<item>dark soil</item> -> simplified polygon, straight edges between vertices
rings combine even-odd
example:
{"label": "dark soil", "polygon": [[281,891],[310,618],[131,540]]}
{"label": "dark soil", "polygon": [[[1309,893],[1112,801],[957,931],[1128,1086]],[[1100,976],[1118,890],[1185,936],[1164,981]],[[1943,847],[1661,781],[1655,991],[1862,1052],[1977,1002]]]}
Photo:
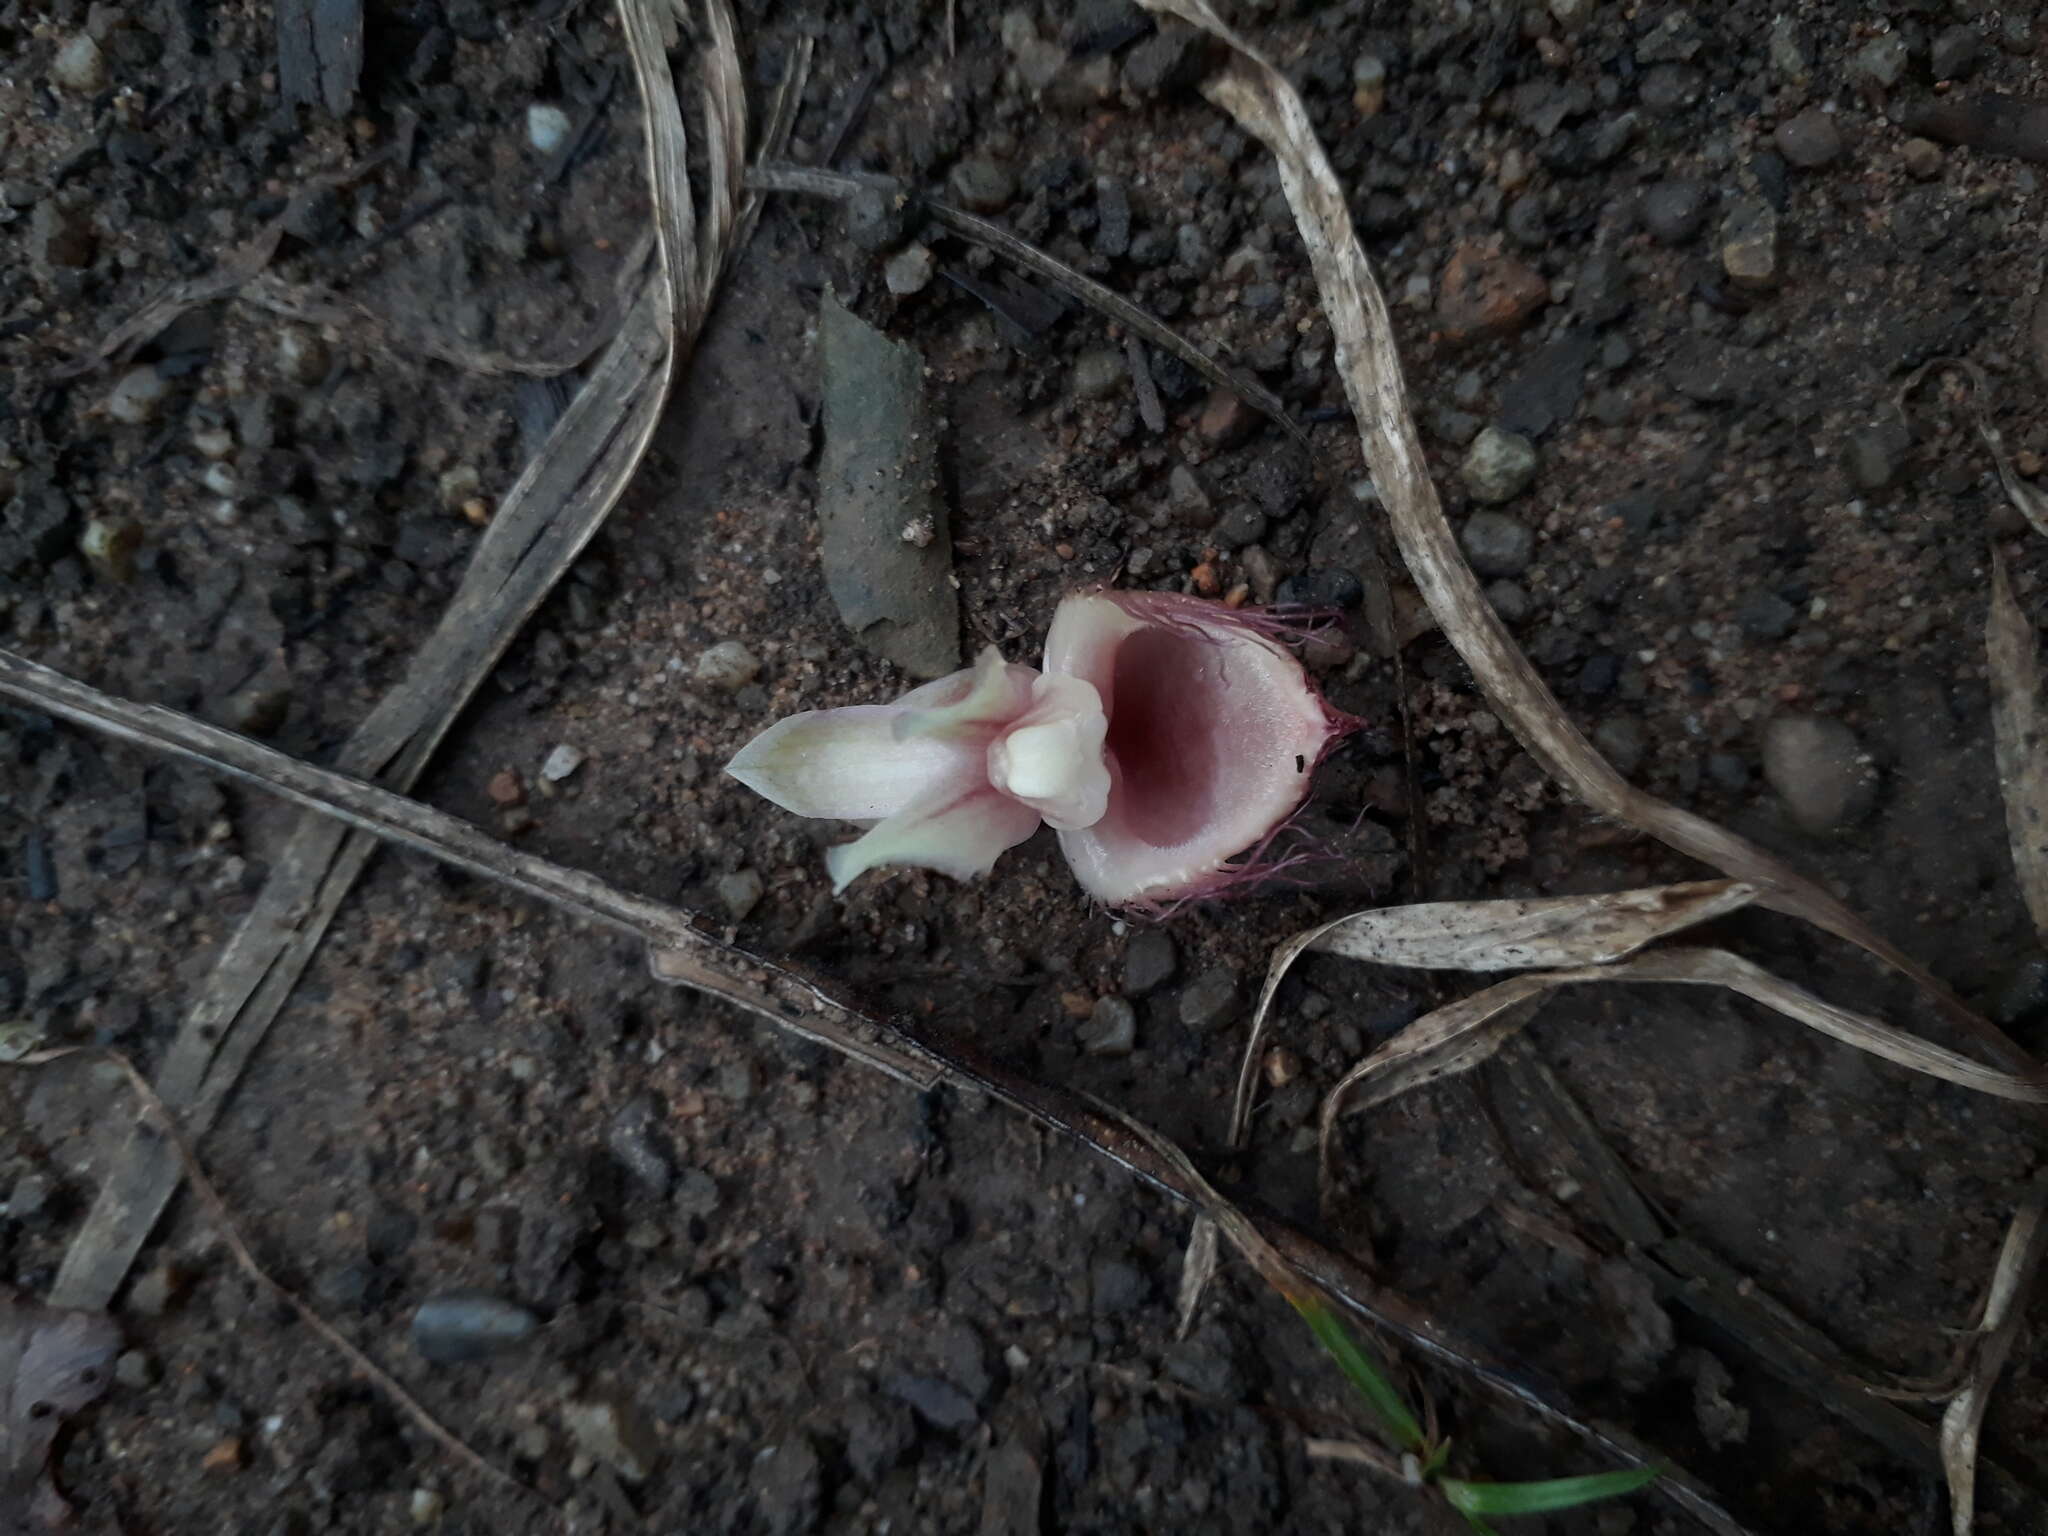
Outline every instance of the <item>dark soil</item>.
{"label": "dark soil", "polygon": [[[1277,937],[1357,904],[1620,888],[1701,873],[1567,803],[1519,751],[1397,581],[1398,665],[1360,608],[1317,660],[1332,701],[1372,722],[1324,770],[1309,822],[1328,857],[1311,883],[1171,920],[1172,973],[1137,996],[1137,1051],[1089,1056],[1079,1030],[1097,999],[1127,992],[1134,929],[1085,903],[1044,834],[975,886],[894,872],[831,899],[819,851],[843,834],[752,799],[718,765],[778,715],[904,691],[837,623],[816,557],[817,305],[825,287],[924,356],[944,446],[967,644],[1030,660],[1058,597],[1085,583],[1383,593],[1379,522],[1305,264],[1268,157],[1196,94],[1205,52],[1115,0],[960,14],[956,54],[938,6],[818,4],[740,15],[757,98],[801,34],[820,44],[791,158],[882,171],[961,197],[1260,375],[1314,431],[1311,456],[1155,355],[1168,430],[1148,431],[1105,322],[1075,305],[1033,333],[943,274],[999,287],[1001,266],[939,232],[843,224],[834,206],[779,199],[741,258],[648,463],[600,538],[470,708],[420,793],[553,858],[735,921],[742,943],[848,979],[883,1008],[945,1013],[1030,1072],[1097,1092],[1199,1150],[1221,1145],[1252,992]],[[1949,0],[1771,5],[1279,3],[1239,18],[1305,90],[1391,299],[1438,480],[1462,526],[1466,445],[1489,423],[1533,433],[1538,472],[1482,529],[1497,602],[1567,707],[1636,781],[1795,858],[2027,1043],[2043,1044],[2048,966],[2012,880],[1991,754],[1981,632],[1988,532],[2011,541],[2022,602],[2039,611],[2048,561],[2020,539],[1975,440],[1928,415],[1908,440],[1886,414],[1905,373],[1943,353],[1983,363],[2007,440],[2036,471],[2048,445],[2026,326],[2040,260],[2035,173],[2012,159],[1911,145],[1893,120],[1945,70],[1969,90],[2042,88],[2031,9]],[[1249,1271],[1228,1264],[1188,1341],[1173,1338],[1185,1215],[1006,1111],[945,1090],[921,1097],[647,978],[641,954],[406,856],[377,859],[202,1154],[258,1253],[477,1450],[594,1531],[1409,1531],[1426,1523],[1412,1494],[1304,1452],[1304,1437],[1364,1433],[1334,1368]],[[9,646],[108,690],[193,711],[326,760],[430,629],[484,517],[546,431],[561,391],[433,360],[419,344],[558,357],[603,323],[646,207],[631,73],[603,4],[371,3],[361,90],[345,117],[279,103],[269,10],[165,0],[0,4],[0,630]],[[2041,1146],[2024,1113],[1899,1071],[1725,996],[1666,988],[1582,992],[1549,1005],[1534,1038],[1673,1222],[1887,1380],[1942,1372]],[[1760,1532],[1942,1530],[1939,1484],[1783,1387],[1737,1342],[1641,1292],[1574,1182],[1486,1071],[1350,1123],[1328,1233],[1453,1327],[1546,1375],[1704,1477]],[[547,1504],[470,1477],[247,1281],[189,1200],[168,1221],[117,1312],[136,1353],[63,1445],[60,1474],[91,1529],[143,1533],[554,1529]],[[0,720],[0,1024],[10,1044],[101,1042],[155,1063],[281,845],[291,817],[266,799],[9,709]],[[118,1078],[67,1066],[0,1075],[0,1281],[41,1296],[131,1117]],[[1455,990],[1455,982],[1312,960],[1280,995],[1293,1079],[1264,1098],[1244,1183],[1315,1223],[1314,1105],[1364,1049]],[[361,173],[297,202],[271,273],[340,290],[382,323],[318,328],[239,301],[197,310],[128,363],[60,373],[163,286],[210,271],[319,175]],[[1588,1451],[1445,1376],[1421,1375],[1467,1470],[1504,1478],[1591,1470]],[[1758,913],[1718,937],[1828,997],[1940,1033],[1918,999],[1830,940]],[[1845,723],[1880,780],[1807,831],[1785,809],[1828,765],[1760,778],[1769,721],[1791,711]],[[467,1287],[531,1308],[546,1325],[509,1356],[432,1365],[408,1337],[421,1301]],[[2048,1424],[2048,1355],[2025,1336],[1990,1413],[1991,1452],[2034,1479]],[[1693,1529],[1645,1499],[1550,1520],[1559,1532]],[[1736,287],[1722,254],[1774,215],[1773,285]],[[735,639],[763,664],[736,694],[697,683],[696,658]],[[929,240],[942,275],[894,296],[882,266],[909,239]],[[567,111],[575,153],[532,148],[531,105]],[[96,38],[104,77],[63,84],[59,50]],[[1456,291],[1475,272],[1503,307],[1477,325]],[[558,786],[538,771],[560,743],[586,757]],[[602,1443],[607,1406],[641,1456]]]}

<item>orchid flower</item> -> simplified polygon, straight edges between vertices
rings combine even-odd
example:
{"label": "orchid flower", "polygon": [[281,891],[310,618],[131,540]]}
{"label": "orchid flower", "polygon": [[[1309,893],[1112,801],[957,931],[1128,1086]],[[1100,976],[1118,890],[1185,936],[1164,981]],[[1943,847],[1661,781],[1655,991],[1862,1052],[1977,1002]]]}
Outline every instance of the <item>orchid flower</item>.
{"label": "orchid flower", "polygon": [[805,712],[778,722],[741,749],[726,770],[763,797],[796,814],[869,823],[865,835],[826,853],[835,891],[880,864],[926,867],[963,879],[988,873],[1001,854],[1049,823],[1083,889],[1107,905],[1147,907],[1225,889],[1255,871],[1232,860],[1263,845],[1305,799],[1313,766],[1356,722],[1328,707],[1300,664],[1274,637],[1284,627],[1268,616],[1174,594],[1100,591],[1071,595],[1056,610],[1040,670],[1005,662],[991,646],[972,667],[918,688],[892,704]]}

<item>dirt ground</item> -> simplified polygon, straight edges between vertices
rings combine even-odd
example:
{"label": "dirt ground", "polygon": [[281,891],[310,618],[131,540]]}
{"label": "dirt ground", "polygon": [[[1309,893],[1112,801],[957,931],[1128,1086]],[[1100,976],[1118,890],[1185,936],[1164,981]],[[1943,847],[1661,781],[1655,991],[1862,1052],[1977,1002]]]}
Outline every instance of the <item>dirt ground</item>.
{"label": "dirt ground", "polygon": [[[790,158],[891,173],[983,211],[1256,373],[1312,431],[1309,453],[1154,353],[1166,430],[1145,424],[1118,332],[1078,304],[1023,327],[979,300],[1004,269],[945,233],[772,201],[625,502],[459,723],[419,793],[544,855],[733,922],[743,943],[847,979],[879,1007],[969,1019],[1004,1060],[1106,1097],[1197,1150],[1220,1148],[1255,983],[1281,935],[1363,903],[1602,890],[1702,873],[1566,802],[1517,748],[1395,580],[1396,659],[1368,621],[1385,544],[1307,269],[1269,159],[1198,95],[1205,51],[1118,0],[959,9],[956,52],[942,6],[743,3],[756,111],[799,36],[819,43]],[[202,1154],[260,1256],[531,1497],[468,1475],[237,1271],[201,1211],[181,1201],[115,1311],[130,1341],[115,1387],[64,1439],[59,1472],[87,1530],[154,1533],[557,1529],[753,1532],[1413,1531],[1428,1523],[1413,1496],[1303,1445],[1363,1432],[1334,1368],[1249,1271],[1228,1264],[1189,1340],[1173,1337],[1185,1215],[1002,1109],[943,1089],[923,1097],[649,978],[635,950],[404,855],[377,858]],[[2018,160],[1911,140],[1898,117],[1935,93],[2044,88],[2033,8],[1951,0],[1798,4],[1266,2],[1234,14],[1303,88],[1390,297],[1438,481],[1499,609],[1573,715],[1634,781],[1789,855],[2031,1047],[2048,1045],[2048,964],[2012,878],[1991,751],[1981,629],[1990,535],[2007,540],[2028,612],[2048,614],[2048,559],[2021,538],[1975,441],[1930,413],[1898,432],[1893,394],[1930,357],[1974,357],[2024,469],[2048,454],[2028,318],[2041,265],[2037,173]],[[425,347],[553,357],[604,322],[626,250],[646,222],[637,104],[612,11],[598,2],[372,1],[359,95],[344,115],[280,104],[269,9],[174,0],[7,0],[0,25],[0,633],[10,647],[116,694],[178,706],[324,761],[403,667],[566,391],[436,360]],[[1057,598],[1089,582],[1235,587],[1346,605],[1346,640],[1316,657],[1330,699],[1371,723],[1324,768],[1308,824],[1327,856],[1310,882],[1144,927],[1090,908],[1043,833],[976,886],[893,872],[831,898],[820,854],[843,830],[783,815],[718,772],[752,733],[792,710],[895,697],[906,679],[853,644],[828,601],[817,552],[818,304],[825,289],[923,354],[943,441],[966,643],[1031,660]],[[1532,1037],[1671,1221],[1886,1381],[1942,1371],[2042,1146],[2023,1112],[1892,1068],[1719,994],[1652,987],[1562,997]],[[1737,1342],[1647,1293],[1489,1070],[1348,1123],[1328,1234],[1434,1313],[1674,1456],[1760,1532],[1946,1530],[1938,1482],[1788,1390]],[[0,1024],[10,1045],[100,1042],[155,1063],[293,823],[277,804],[11,708],[0,713]],[[43,1295],[131,1115],[117,1080],[70,1065],[0,1076],[0,1282]],[[1314,1106],[1346,1066],[1461,983],[1311,959],[1279,998],[1293,1078],[1264,1096],[1242,1185],[1315,1226]],[[381,323],[318,328],[240,301],[201,308],[126,363],[61,373],[163,286],[213,270],[321,174],[354,172],[295,202],[270,272],[342,291]],[[1830,998],[1947,1035],[1906,987],[1788,919],[1745,913],[1718,937]],[[1417,1373],[1470,1470],[1506,1478],[1592,1470],[1588,1451],[1443,1374]],[[469,1290],[529,1309],[542,1326],[505,1355],[435,1364],[411,1336],[421,1302]],[[1987,1446],[2025,1478],[2048,1479],[2048,1354],[2026,1333],[1993,1405]],[[1462,468],[1488,425],[1532,438],[1534,478],[1484,510]],[[1648,1496],[1546,1525],[1613,1536],[1697,1528]],[[1093,1053],[1087,1015],[1113,996],[1134,1005],[1135,1050]],[[697,658],[734,640],[760,664],[735,690],[700,680]],[[1784,753],[1788,716],[1834,722],[1833,752]],[[1458,296],[1470,273],[1500,302],[1477,320]],[[559,783],[539,771],[561,745],[583,756]]]}

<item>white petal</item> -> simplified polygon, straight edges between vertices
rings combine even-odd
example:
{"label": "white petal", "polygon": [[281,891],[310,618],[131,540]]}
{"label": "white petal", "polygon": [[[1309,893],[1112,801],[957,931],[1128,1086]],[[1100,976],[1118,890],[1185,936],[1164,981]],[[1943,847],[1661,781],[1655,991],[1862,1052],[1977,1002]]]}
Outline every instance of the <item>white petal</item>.
{"label": "white petal", "polygon": [[1005,663],[994,646],[985,647],[973,668],[917,690],[897,702],[902,711],[895,726],[900,739],[927,737],[973,739],[984,745],[992,732],[1022,715],[1031,706],[1033,685],[1040,675],[1035,668]]}
{"label": "white petal", "polygon": [[797,815],[871,821],[889,817],[953,784],[985,782],[984,750],[975,744],[928,734],[899,739],[898,725],[905,712],[901,705],[851,707],[802,713],[779,721],[747,744],[728,764],[726,771],[762,797]]}
{"label": "white petal", "polygon": [[854,842],[829,849],[826,856],[836,895],[863,871],[882,865],[926,867],[962,880],[985,875],[1004,851],[1028,838],[1040,823],[1038,812],[991,788],[977,769],[977,785],[955,795],[935,797],[897,813]]}
{"label": "white petal", "polygon": [[1032,708],[988,749],[989,780],[998,788],[1038,810],[1049,824],[1061,830],[1088,827],[1103,817],[1112,783],[1103,750],[1108,724],[1100,696],[1091,684],[1074,677],[1047,675],[1034,683]]}

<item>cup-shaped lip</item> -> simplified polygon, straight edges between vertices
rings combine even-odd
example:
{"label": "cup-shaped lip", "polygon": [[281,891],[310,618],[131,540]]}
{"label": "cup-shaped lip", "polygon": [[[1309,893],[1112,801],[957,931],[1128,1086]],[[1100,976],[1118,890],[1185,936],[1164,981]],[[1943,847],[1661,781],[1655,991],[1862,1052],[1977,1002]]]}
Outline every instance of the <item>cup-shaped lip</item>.
{"label": "cup-shaped lip", "polygon": [[1301,806],[1317,763],[1348,723],[1330,710],[1300,662],[1272,637],[1276,626],[1255,613],[1172,593],[1100,591],[1069,596],[1056,610],[1044,652],[1045,672],[1079,677],[1097,689],[1109,722],[1105,750],[1111,785],[1106,812],[1095,824],[1058,833],[1065,854],[1084,890],[1111,906],[1153,906],[1223,888],[1243,871],[1229,862],[1262,844]]}

